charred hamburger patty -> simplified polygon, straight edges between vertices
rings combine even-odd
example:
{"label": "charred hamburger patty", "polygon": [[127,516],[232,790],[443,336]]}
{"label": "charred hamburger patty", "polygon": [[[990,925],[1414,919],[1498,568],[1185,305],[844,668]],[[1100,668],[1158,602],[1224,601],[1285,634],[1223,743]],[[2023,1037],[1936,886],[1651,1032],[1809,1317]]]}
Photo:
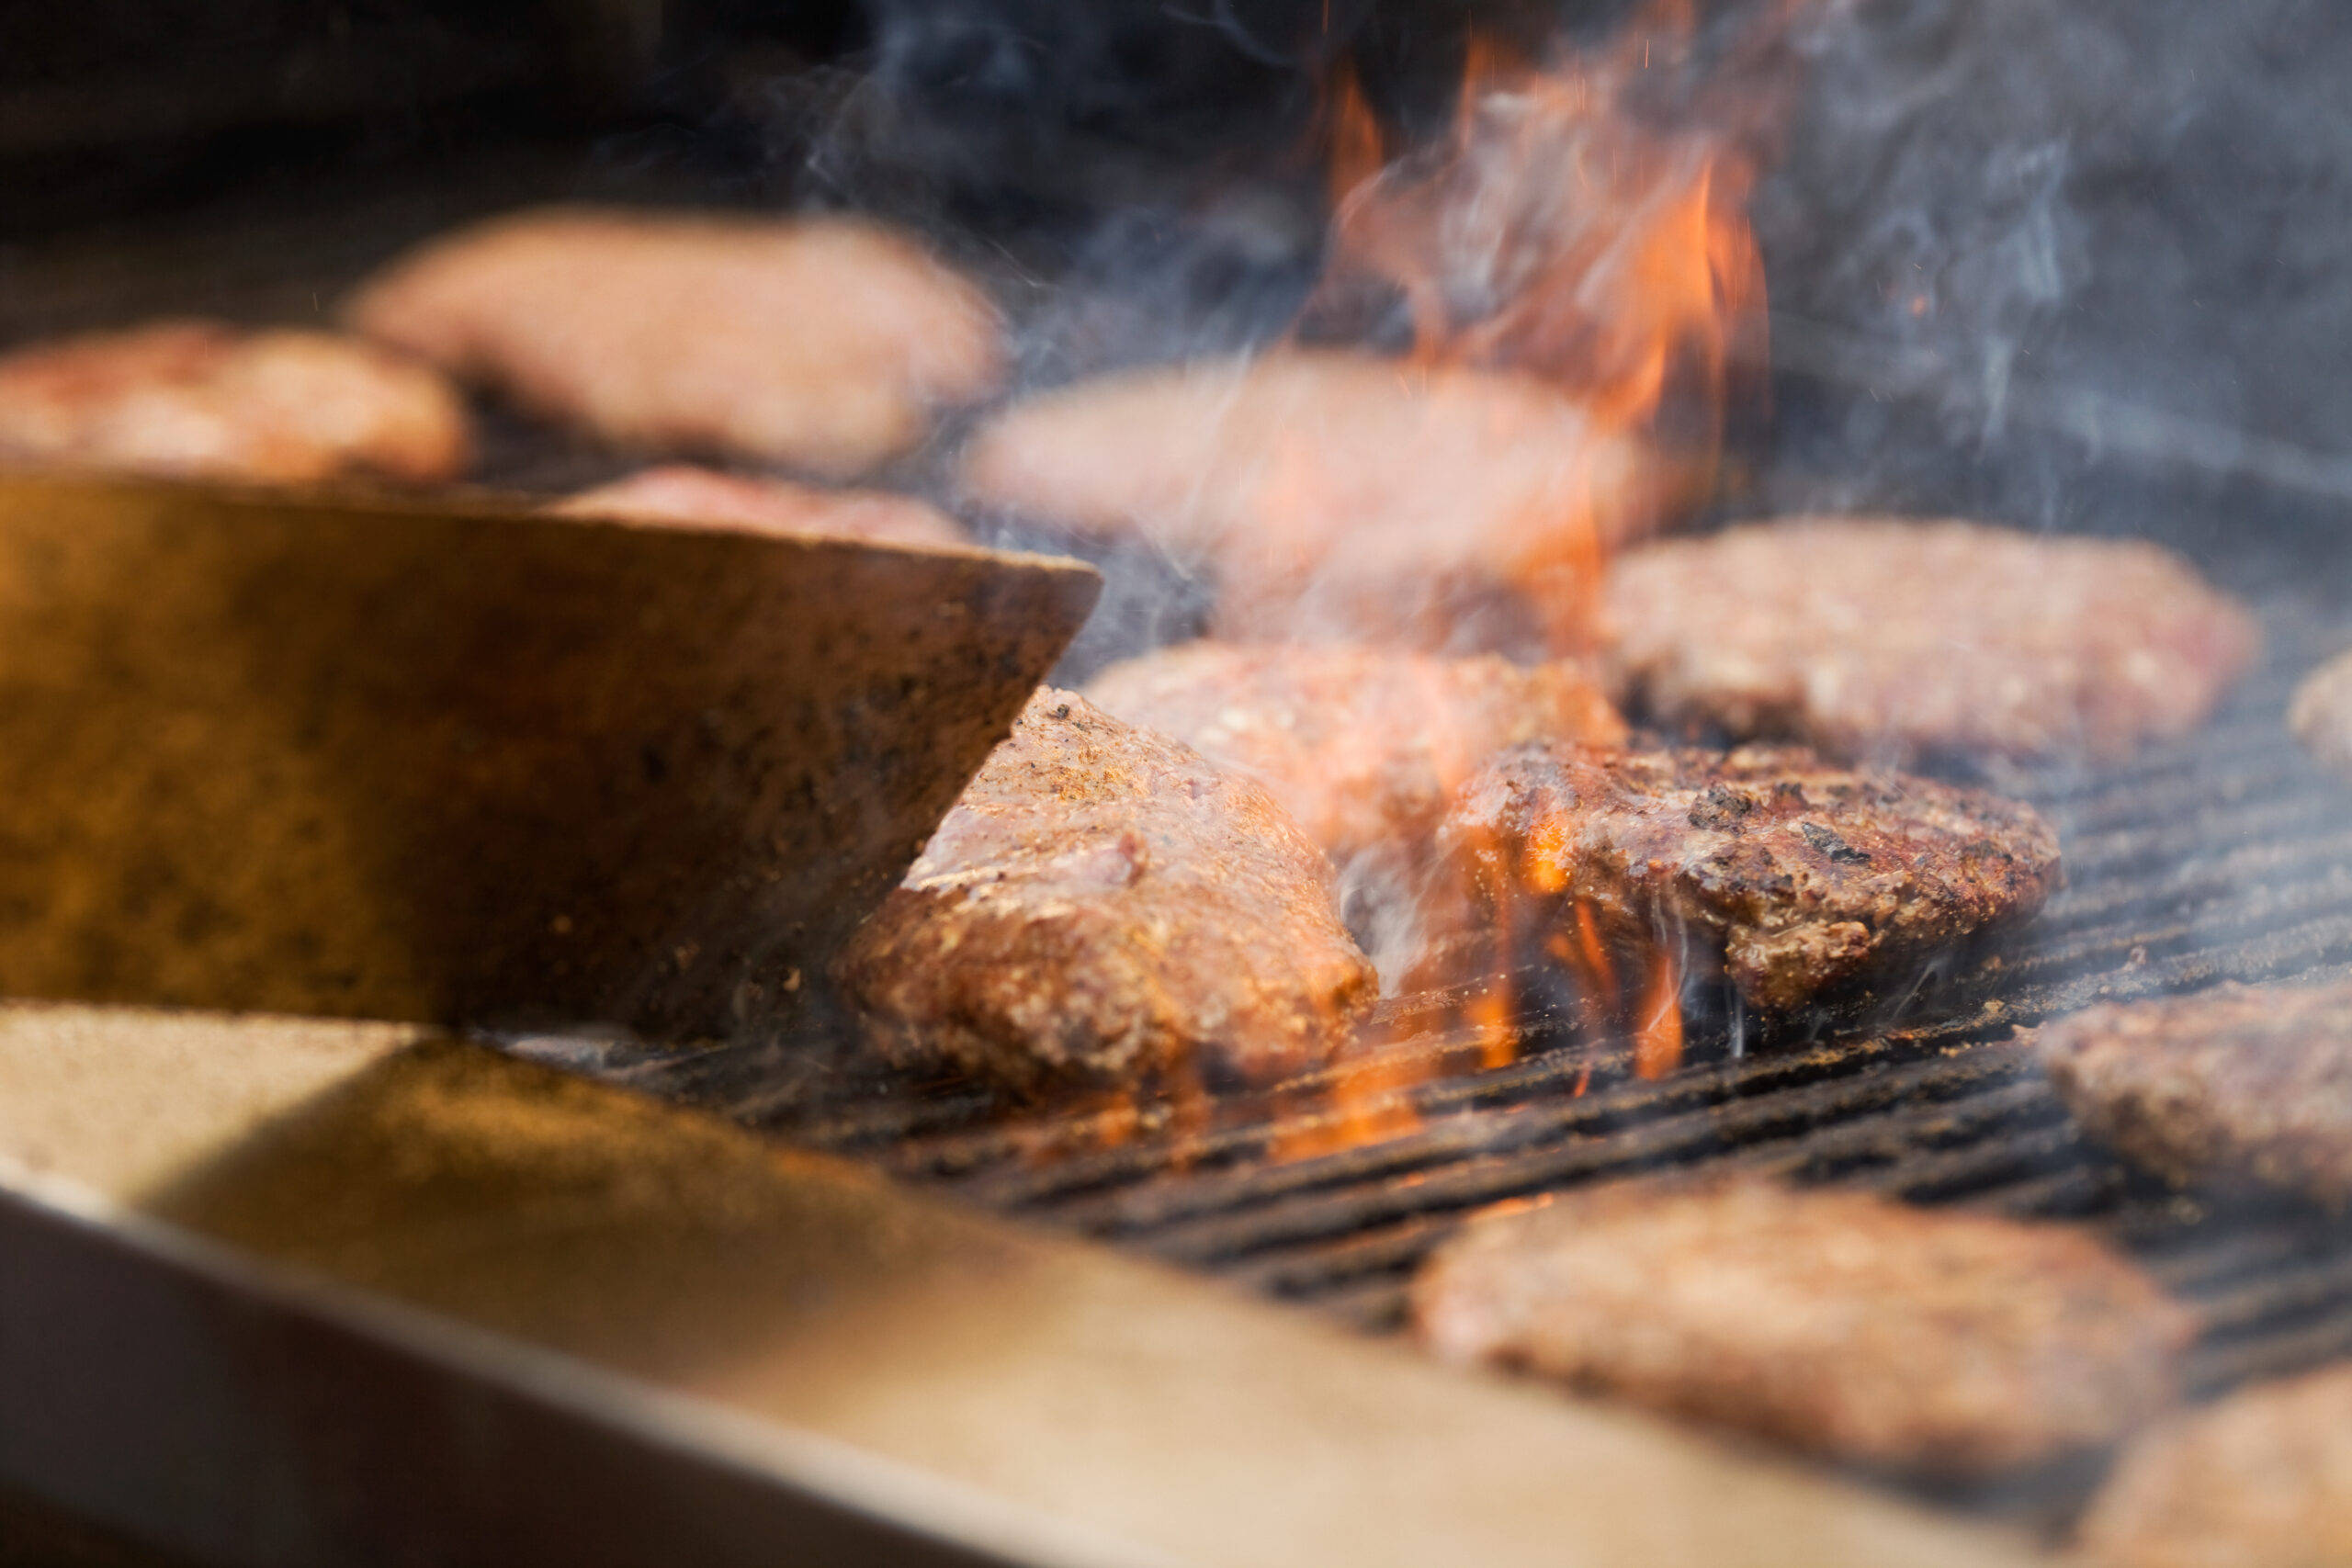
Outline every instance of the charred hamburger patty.
{"label": "charred hamburger patty", "polygon": [[1428,840],[1455,789],[1494,753],[1511,744],[1541,739],[1619,746],[1627,733],[1622,720],[1589,676],[1564,662],[1522,667],[1491,656],[1451,659],[1354,647],[1254,647],[1200,641],[1164,649],[1114,666],[1090,683],[1088,697],[1109,713],[1182,740],[1224,770],[1262,782],[1306,832],[1338,861],[1382,845]]}
{"label": "charred hamburger patty", "polygon": [[1631,711],[1690,732],[1715,726],[1735,738],[1800,739],[1836,757],[1902,763],[1935,752],[2120,760],[2144,742],[2190,732],[2253,661],[2260,640],[2251,615],[2168,551],[2147,542],[2043,537],[1967,522],[1823,517],[1736,528],[1709,538],[1662,543],[1628,553],[1612,567],[1606,592],[1615,686]]}
{"label": "charred hamburger patty", "polygon": [[2084,1518],[2080,1540],[2091,1560],[2109,1568],[2338,1568],[2352,1562],[2352,1364],[2339,1364],[2298,1377],[2242,1390],[2208,1407],[2176,1415],[2129,1447]]}
{"label": "charred hamburger patty", "polygon": [[815,536],[922,546],[965,545],[970,542],[961,526],[939,510],[914,498],[882,492],[825,491],[775,479],[731,474],[684,465],[663,465],[571,496],[548,508],[560,514],[614,518],[650,524],[718,524],[764,533]]}
{"label": "charred hamburger patty", "polygon": [[1259,1080],[1321,1063],[1344,1043],[1375,988],[1371,966],[1337,919],[1329,863],[1260,784],[1217,773],[1185,746],[1106,716],[1072,693],[1041,689],[966,791],[905,879],[844,949],[836,975],[880,1050],[899,1061],[949,1059],[1026,1089],[1056,1080],[1126,1085],[1211,1068]]}
{"label": "charred hamburger patty", "polygon": [[534,410],[634,446],[734,452],[836,477],[858,473],[915,446],[928,431],[933,407],[972,400],[996,386],[1004,366],[998,318],[982,293],[903,237],[866,223],[831,220],[792,220],[552,208],[507,217],[430,243],[366,286],[349,310],[358,329],[469,378],[498,386]]}
{"label": "charred hamburger patty", "polygon": [[1508,751],[1466,785],[1440,829],[1440,847],[1463,879],[1471,925],[1468,956],[1487,965],[1477,940],[1544,933],[1584,916],[1612,940],[1640,943],[1679,932],[1720,946],[1726,973],[1747,1005],[1768,1012],[1787,1012],[1825,990],[1912,965],[1962,940],[2030,919],[2061,878],[2056,834],[2031,807],[1975,790],[1888,772],[1838,770],[1802,749],[1749,747],[1724,755],[1695,750],[1612,754],[1537,743]]}
{"label": "charred hamburger patty", "polygon": [[2038,1050],[2061,1097],[2087,1130],[2126,1157],[2177,1183],[2247,1178],[2340,1206],[2352,1201],[2352,982],[2313,987],[2225,985],[2203,993],[2094,1008],[2042,1027]]}
{"label": "charred hamburger patty", "polygon": [[2191,1319],[2139,1270],[2080,1230],[1903,1205],[1860,1193],[1789,1190],[1751,1180],[1695,1186],[1633,1182],[1588,1189],[1477,1220],[1428,1261],[1412,1286],[1412,1312],[1421,1338],[1447,1359],[1510,1364],[1641,1405],[1758,1433],[1815,1453],[1908,1472],[1959,1476],[1996,1472],[2109,1441],[2174,1398],[2176,1357],[2193,1336]]}
{"label": "charred hamburger patty", "polygon": [[1219,585],[1213,633],[1242,641],[1357,640],[1466,651],[1530,641],[1576,648],[1588,642],[1600,548],[1652,525],[1648,472],[1632,443],[1601,435],[1580,405],[1541,382],[1508,374],[1421,367],[1334,351],[1280,351],[1258,358],[1139,370],[1079,383],[1021,402],[983,426],[964,457],[960,484],[971,502],[1101,536],[1137,536],[1212,568]]}
{"label": "charred hamburger patty", "polygon": [[2316,760],[2340,778],[2352,780],[2352,651],[2333,659],[2308,675],[2295,691],[2290,709],[2290,723],[2293,733]]}
{"label": "charred hamburger patty", "polygon": [[0,357],[0,458],[278,483],[311,482],[356,469],[417,481],[447,479],[462,470],[470,456],[468,421],[458,395],[430,369],[356,340],[314,332],[245,329],[190,319],[39,344]]}

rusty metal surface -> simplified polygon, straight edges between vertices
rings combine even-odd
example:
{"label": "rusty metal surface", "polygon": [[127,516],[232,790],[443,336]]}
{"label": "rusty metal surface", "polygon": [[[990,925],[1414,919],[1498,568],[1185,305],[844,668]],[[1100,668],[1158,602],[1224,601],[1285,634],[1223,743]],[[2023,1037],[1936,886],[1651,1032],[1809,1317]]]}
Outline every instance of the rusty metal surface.
{"label": "rusty metal surface", "polygon": [[140,1538],[228,1562],[919,1562],[1139,1564],[1678,1564],[1973,1568],[2035,1560],[2018,1541],[1635,1416],[1466,1376],[1147,1264],[1011,1228],[826,1157],[775,1149],[722,1123],[410,1029],[24,1004],[0,1008],[0,1227],[17,1262],[0,1280],[0,1479]]}
{"label": "rusty metal surface", "polygon": [[896,879],[1091,607],[1098,579],[1062,559],[557,521],[496,506],[224,495],[190,488],[14,477],[0,485],[0,993],[398,1019],[619,1021],[657,1035],[712,1032],[789,1011],[831,947]]}

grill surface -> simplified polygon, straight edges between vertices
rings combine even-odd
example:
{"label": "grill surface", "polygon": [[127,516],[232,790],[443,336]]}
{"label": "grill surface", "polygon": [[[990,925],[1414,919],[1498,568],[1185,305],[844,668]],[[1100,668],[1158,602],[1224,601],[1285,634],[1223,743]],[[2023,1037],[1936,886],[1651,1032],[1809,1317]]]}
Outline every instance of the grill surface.
{"label": "grill surface", "polygon": [[[2086,1144],[2047,1087],[2019,1031],[2098,999],[2352,972],[2352,791],[2319,774],[2286,734],[2281,716],[2294,678],[2352,637],[2328,578],[2346,552],[2340,521],[2284,513],[2259,497],[2242,516],[2188,478],[2112,473],[2081,526],[2166,537],[2265,606],[2268,664],[2201,734],[2114,772],[2004,773],[1983,781],[2039,804],[2061,828],[2070,884],[2021,936],[1984,963],[1762,1036],[1736,1039],[1723,1021],[1695,1026],[1685,1070],[1659,1083],[1632,1077],[1630,1047],[1566,1010],[1524,1017],[1509,1064],[1489,1066],[1478,1037],[1449,1022],[1462,997],[1406,998],[1385,1008],[1371,1047],[1347,1064],[1275,1089],[1199,1104],[1015,1106],[976,1082],[877,1071],[847,1043],[847,1031],[662,1055],[578,1035],[509,1041],[519,1052],[704,1106],[781,1138],[846,1153],[992,1209],[1205,1270],[1380,1334],[1396,1332],[1412,1269],[1469,1214],[1493,1201],[1643,1171],[1729,1166],[2095,1226],[2119,1239],[2204,1317],[2188,1377],[2199,1394],[2352,1352],[2352,1220],[2277,1200],[2173,1193]],[[251,320],[318,321],[351,278],[408,241],[487,209],[562,195],[640,196],[643,182],[533,153],[404,188],[384,185],[0,256],[0,341],[179,310]],[[629,466],[626,459],[491,409],[481,482],[545,491],[596,481]],[[2058,1518],[2079,1499],[2088,1477],[2070,1472],[1989,1500]],[[1316,1156],[1297,1151],[1340,1145],[1346,1119],[1389,1131]],[[2230,549],[2213,549],[2217,514],[2241,530]]]}
{"label": "grill surface", "polygon": [[[1972,971],[1812,1021],[1809,1035],[1750,1041],[1738,1056],[1724,1024],[1690,1041],[1693,1066],[1658,1083],[1634,1079],[1624,1041],[1593,1037],[1574,1014],[1529,1020],[1510,1066],[1479,1067],[1480,1043],[1468,1029],[1415,1029],[1450,998],[1416,998],[1391,1004],[1384,1024],[1402,1038],[1308,1079],[1207,1106],[1023,1111],[971,1083],[870,1075],[850,1058],[817,1059],[797,1045],[755,1047],[612,1069],[800,1141],[862,1156],[984,1204],[1208,1269],[1383,1330],[1397,1326],[1403,1283],[1420,1258],[1479,1205],[1639,1170],[1719,1164],[2025,1215],[2076,1218],[2111,1231],[2204,1311],[2210,1326],[2192,1379],[2207,1389],[2352,1350],[2352,1224],[2291,1204],[2184,1197],[2142,1179],[2080,1138],[2021,1039],[2038,1021],[2100,1000],[2198,988],[2222,981],[2335,977],[2352,970],[2352,795],[2313,770],[2283,729],[2284,700],[2314,640],[2310,628],[2272,626],[2272,663],[2206,732],[2124,771],[2073,780],[2045,774],[2004,781],[2061,825],[2070,884],[2021,938]],[[1418,1127],[1321,1157],[1268,1158],[1330,1139],[1340,1115],[1390,1122],[1408,1106]],[[1382,1091],[1378,1084],[1427,1075],[1429,1082]],[[1333,1086],[1356,1089],[1336,1111]]]}
{"label": "grill surface", "polygon": [[[2062,829],[2070,884],[2018,939],[1973,968],[1739,1045],[1722,1021],[1692,1037],[1690,1066],[1662,1082],[1632,1077],[1630,1047],[1566,1011],[1524,1021],[1510,1064],[1486,1067],[1474,1032],[1440,1025],[1459,998],[1421,996],[1391,1003],[1380,1023],[1391,1041],[1338,1069],[1205,1106],[1020,1108],[969,1082],[877,1073],[850,1052],[787,1042],[658,1060],[613,1050],[582,1065],[706,1105],[780,1136],[857,1156],[994,1209],[1154,1255],[1385,1334],[1402,1328],[1404,1290],[1415,1266],[1469,1214],[1490,1202],[1658,1168],[1736,1168],[2095,1226],[2127,1247],[2203,1317],[2187,1374],[2195,1396],[2352,1353],[2352,1220],[2279,1198],[2173,1192],[2086,1142],[2050,1089],[2026,1042],[2035,1023],[2095,1002],[2243,981],[2334,978],[2352,972],[2352,792],[2318,773],[2287,735],[2281,716],[2295,677],[2340,639],[2301,609],[2272,606],[2268,665],[2203,733],[2122,769],[2089,776],[2020,773],[1991,782],[2038,803]],[[1970,1501],[2062,1518],[2092,1477],[2072,1472],[2008,1486]],[[1329,1141],[1342,1114],[1405,1130],[1319,1156],[1283,1157]]]}

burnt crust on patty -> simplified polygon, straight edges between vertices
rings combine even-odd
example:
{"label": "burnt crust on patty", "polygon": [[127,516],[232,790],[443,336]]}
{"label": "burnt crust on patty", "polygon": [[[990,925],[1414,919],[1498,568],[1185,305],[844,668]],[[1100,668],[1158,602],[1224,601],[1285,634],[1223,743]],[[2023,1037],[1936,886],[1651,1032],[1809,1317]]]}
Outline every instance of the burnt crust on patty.
{"label": "burnt crust on patty", "polygon": [[2340,1209],[2352,1200],[2352,981],[2329,985],[2256,987],[2229,984],[2198,994],[2099,1006],[2045,1025],[2037,1032],[2037,1048],[2056,1090],[2086,1130],[2126,1158],[2181,1186],[2214,1181],[2249,1181],[2297,1192]]}
{"label": "burnt crust on patty", "polygon": [[2057,835],[2031,807],[1984,792],[1887,771],[1838,769],[1801,748],[1746,747],[1725,754],[1689,750],[1615,754],[1540,743],[1509,751],[1465,786],[1439,832],[1440,848],[1460,878],[1471,941],[1455,940],[1442,964],[1456,978],[1466,961],[1494,964],[1503,943],[1589,917],[1611,938],[1636,942],[1698,936],[1721,952],[1726,975],[1748,1007],[1785,1014],[1822,993],[1921,963],[1955,944],[2022,923],[2062,881]]}
{"label": "burnt crust on patty", "polygon": [[1186,746],[1104,715],[1076,694],[1046,688],[1035,694],[901,883],[845,947],[835,974],[879,1051],[901,1063],[953,1062],[1028,1092],[1063,1082],[1128,1088],[1204,1073],[1265,1081],[1324,1063],[1345,1043],[1376,992],[1372,966],[1338,919],[1329,862],[1256,782],[1220,774]]}
{"label": "burnt crust on patty", "polygon": [[1908,1206],[1859,1192],[1791,1190],[1749,1178],[1696,1183],[1636,1181],[1589,1188],[1479,1217],[1427,1262],[1411,1287],[1412,1314],[1422,1341],[1445,1359],[1510,1366],[1665,1413],[1747,1431],[1813,1453],[1899,1472],[1959,1478],[1996,1473],[2110,1442],[2175,1398],[2177,1358],[2194,1335],[2194,1321],[2138,1269],[2080,1228]]}

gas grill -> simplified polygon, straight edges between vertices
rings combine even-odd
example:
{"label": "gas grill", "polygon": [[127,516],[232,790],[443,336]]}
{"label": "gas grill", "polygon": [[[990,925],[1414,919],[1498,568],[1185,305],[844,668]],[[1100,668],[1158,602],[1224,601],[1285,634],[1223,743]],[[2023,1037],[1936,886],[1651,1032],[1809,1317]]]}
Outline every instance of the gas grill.
{"label": "gas grill", "polygon": [[[1195,1105],[1024,1107],[978,1082],[876,1069],[837,1018],[789,1037],[681,1050],[559,1033],[492,1036],[506,1052],[721,1116],[785,1145],[834,1154],[1007,1218],[1206,1274],[1371,1336],[1397,1336],[1411,1270],[1470,1213],[1492,1202],[1637,1173],[1731,1168],[2086,1224],[2114,1236],[2199,1311],[2206,1327],[2187,1371],[2199,1396],[2352,1352],[2352,1223],[2288,1201],[2177,1195],[2086,1143],[2044,1083],[2020,1032],[2089,1003],[2237,980],[2319,979],[2352,973],[2352,802],[2296,748],[2281,718],[2294,679],[2347,639],[2347,607],[2279,576],[2309,526],[2298,497],[2259,491],[2239,501],[2252,543],[2241,566],[2266,622],[2267,662],[2204,730],[2099,773],[2006,769],[1981,781],[2036,803],[2062,830],[2069,884],[2016,940],[1973,965],[1929,977],[1909,997],[1864,998],[1765,1033],[1693,998],[1686,1067],[1660,1082],[1633,1077],[1631,1046],[1597,1020],[1533,1006],[1515,1021],[1503,1066],[1492,1038],[1458,1022],[1465,994],[1405,996],[1384,1002],[1366,1049],[1336,1068]],[[327,214],[285,220],[266,256],[238,237],[196,232],[122,246],[121,271],[93,287],[85,255],[17,266],[8,312],[14,331],[197,309],[256,319],[300,317],[289,302],[323,298],[413,236],[547,189],[549,167],[523,158],[423,191],[348,196]],[[610,477],[625,461],[511,414],[492,411],[479,482],[502,491],[550,492]],[[2045,1531],[2063,1526],[2098,1476],[2095,1463],[1938,1499],[1941,1506]],[[2118,511],[2168,500],[2172,510],[2132,512],[2134,531],[2196,540],[2209,504],[2177,476],[2122,475]],[[1340,1118],[1390,1130],[1327,1154]],[[1058,544],[1013,528],[1001,539]]]}
{"label": "gas grill", "polygon": [[[1526,1413],[1538,1400],[1360,1350],[1403,1334],[1405,1286],[1426,1255],[1484,1205],[1635,1174],[1735,1168],[2090,1227],[2112,1237],[2196,1310],[2204,1327],[2186,1371],[2193,1398],[2352,1354],[2352,1219],[2275,1197],[2175,1192],[2084,1140],[2032,1060],[2031,1029],[2090,1003],[2246,982],[2352,976],[2352,792],[2317,771],[2282,723],[2293,682],[2352,639],[2352,581],[2336,469],[2290,447],[2188,438],[2162,423],[2106,443],[2096,499],[2070,525],[2173,542],[2258,609],[2267,661],[2205,729],[2112,770],[1988,768],[1978,781],[2037,804],[2061,830],[2068,884],[2017,937],[1896,995],[1862,998],[1766,1029],[1692,995],[1685,1066],[1659,1081],[1634,1076],[1632,1044],[1573,1006],[1523,1005],[1502,1040],[1461,1022],[1468,991],[1390,998],[1349,1060],[1293,1081],[1176,1104],[1020,1103],[979,1081],[876,1066],[838,1015],[805,1019],[788,1034],[676,1048],[566,1030],[480,1035],[368,1071],[558,1100],[582,1077],[718,1118],[787,1151],[813,1151],[888,1179],[882,1186],[815,1161],[852,1198],[780,1201],[772,1241],[859,1217],[938,1256],[973,1256],[1030,1292],[1052,1279],[1105,1316],[1132,1310],[1147,1328],[1075,1351],[1069,1379],[1020,1384],[1041,1402],[1006,1423],[1014,1442],[1047,1426],[1077,1379],[1169,1335],[1171,1362],[1112,1393],[1157,1399],[1196,1373],[1222,1391],[1298,1358],[1306,1410],[1350,1375],[1442,1427],[1459,1413],[1465,1446],[1498,1469],[1491,1497],[1622,1443],[1646,1465],[1656,1433],[1600,1414],[1569,1438]],[[481,1414],[492,1484],[514,1487],[512,1504],[469,1498],[463,1478],[421,1485],[419,1512],[451,1529],[481,1529],[514,1560],[615,1560],[682,1540],[714,1561],[749,1561],[784,1539],[829,1562],[887,1550],[911,1562],[1168,1562],[1054,1510],[1032,1472],[1012,1467],[1018,1510],[977,1497],[991,1471],[965,1449],[937,1461],[974,1493],[955,1496],[815,1445],[783,1456],[759,1433],[689,1407],[695,1357],[632,1361],[605,1325],[533,1339],[543,1302],[503,1320],[492,1291],[274,1235],[266,1187],[325,1170],[319,1147],[269,1145],[262,1121],[247,1185],[171,1192],[156,1213],[208,1240],[200,1247],[107,1213],[9,1223],[122,1295],[93,1298],[98,1322],[136,1323],[141,1278],[98,1241],[203,1300],[189,1322],[251,1320],[262,1366],[293,1376],[324,1366],[360,1401],[413,1387]],[[692,202],[741,197],[728,176],[633,159],[537,144],[467,156],[431,174],[334,179],[233,209],[117,226],[66,246],[0,254],[0,342],[184,310],[299,324],[401,245],[482,212],[566,196]],[[1816,1495],[1761,1461],[1770,1485],[1710,1450],[1647,1497],[1798,1488],[1752,1516],[1792,1523],[1790,1562],[1894,1542],[1893,1561],[2007,1562],[2064,1526],[2099,1477],[2098,1460],[1923,1499],[1961,1526],[1913,1535],[1912,1496],[1875,1483]],[[1931,363],[1873,360],[1832,332],[1791,320],[1774,371],[1784,421],[1818,429],[1860,395],[1928,433],[1951,412]],[[613,477],[626,458],[492,408],[475,480],[487,491],[549,494]],[[1989,468],[2097,436],[2102,411],[2026,391]],[[1818,489],[1825,459],[1800,438],[1752,460],[1726,511],[1762,512]],[[711,1289],[709,1311],[619,1293],[678,1333],[730,1334],[739,1280],[697,1256],[679,1278]],[[612,1503],[613,1538],[533,1530],[577,1501],[563,1467],[639,1496]],[[616,1137],[616,1158],[667,1146],[633,1100],[608,1096],[578,1124]],[[240,1551],[251,1541],[190,1504],[188,1532],[127,1521],[179,1550]],[[1226,1295],[1105,1255],[1114,1252],[1239,1288],[1317,1326],[1228,1313]],[[238,1247],[328,1275],[360,1304],[246,1270]],[[1136,1477],[1136,1491],[1180,1487],[1208,1428],[1180,1414],[1169,1480]],[[814,1428],[866,1391],[847,1374],[791,1408]],[[548,1348],[653,1385],[566,1382]],[[1074,675],[1136,643],[1117,629],[1081,645]],[[950,1351],[907,1352],[919,1362],[980,1400]],[[766,1168],[733,1143],[711,1157],[756,1189]],[[322,1450],[345,1453],[352,1423],[311,1413]],[[919,492],[940,482],[922,456],[885,478]],[[891,1443],[919,1423],[920,1386],[909,1373]],[[991,543],[1068,545],[1000,521]],[[1164,562],[1111,561],[1114,607],[1126,572],[1166,572]],[[1597,1531],[1592,1558],[1657,1540]],[[923,1324],[894,1320],[887,1353],[922,1342]],[[797,1368],[848,1345],[811,1330]],[[460,1334],[401,1316],[418,1305],[468,1325]],[[370,1495],[347,1518],[382,1524],[392,1502]],[[1978,499],[1964,476],[1937,502],[1961,511]],[[1183,1506],[1165,1495],[1136,1506],[1159,1526]],[[0,1420],[0,1467],[29,1439]],[[1544,1520],[1508,1540],[1538,1561]],[[808,1487],[780,1503],[764,1465]],[[1022,280],[1018,258],[966,258]],[[1317,1436],[1295,1410],[1269,1430]],[[402,1463],[393,1440],[352,1450]],[[411,1410],[418,1435],[454,1430]],[[1471,1483],[1434,1462],[1424,1482]],[[579,1278],[620,1280],[609,1258]]]}
{"label": "gas grill", "polygon": [[[1634,1078],[1631,1050],[1573,1016],[1522,1019],[1509,1066],[1480,1066],[1487,1042],[1469,1030],[1429,1025],[1459,1010],[1456,996],[1392,999],[1375,1029],[1395,1038],[1340,1067],[1189,1114],[1204,1127],[1134,1126],[1130,1111],[1027,1111],[975,1085],[814,1067],[805,1047],[765,1045],[604,1069],[608,1077],[708,1108],[775,1136],[854,1156],[1011,1215],[1216,1274],[1374,1334],[1399,1330],[1405,1284],[1417,1263],[1480,1205],[1634,1173],[1722,1167],[2093,1226],[2119,1240],[2199,1311],[2207,1325],[2186,1378],[2200,1395],[2352,1352],[2352,1224],[2303,1205],[2177,1195],[2084,1142],[2021,1042],[2039,1021],[2096,1003],[2238,981],[2335,979],[2352,970],[2352,804],[2294,745],[2280,719],[2293,680],[2345,634],[2283,605],[2268,619],[2269,664],[2202,733],[2091,777],[2020,773],[2001,782],[2060,825],[2070,884],[2004,951],[1905,999],[1871,1002],[1736,1048],[1726,1024],[1689,1039],[1691,1066],[1661,1082]],[[1417,1128],[1321,1157],[1272,1158],[1329,1131],[1334,1077],[1414,1084],[1345,1105],[1373,1122],[1409,1106]]]}

